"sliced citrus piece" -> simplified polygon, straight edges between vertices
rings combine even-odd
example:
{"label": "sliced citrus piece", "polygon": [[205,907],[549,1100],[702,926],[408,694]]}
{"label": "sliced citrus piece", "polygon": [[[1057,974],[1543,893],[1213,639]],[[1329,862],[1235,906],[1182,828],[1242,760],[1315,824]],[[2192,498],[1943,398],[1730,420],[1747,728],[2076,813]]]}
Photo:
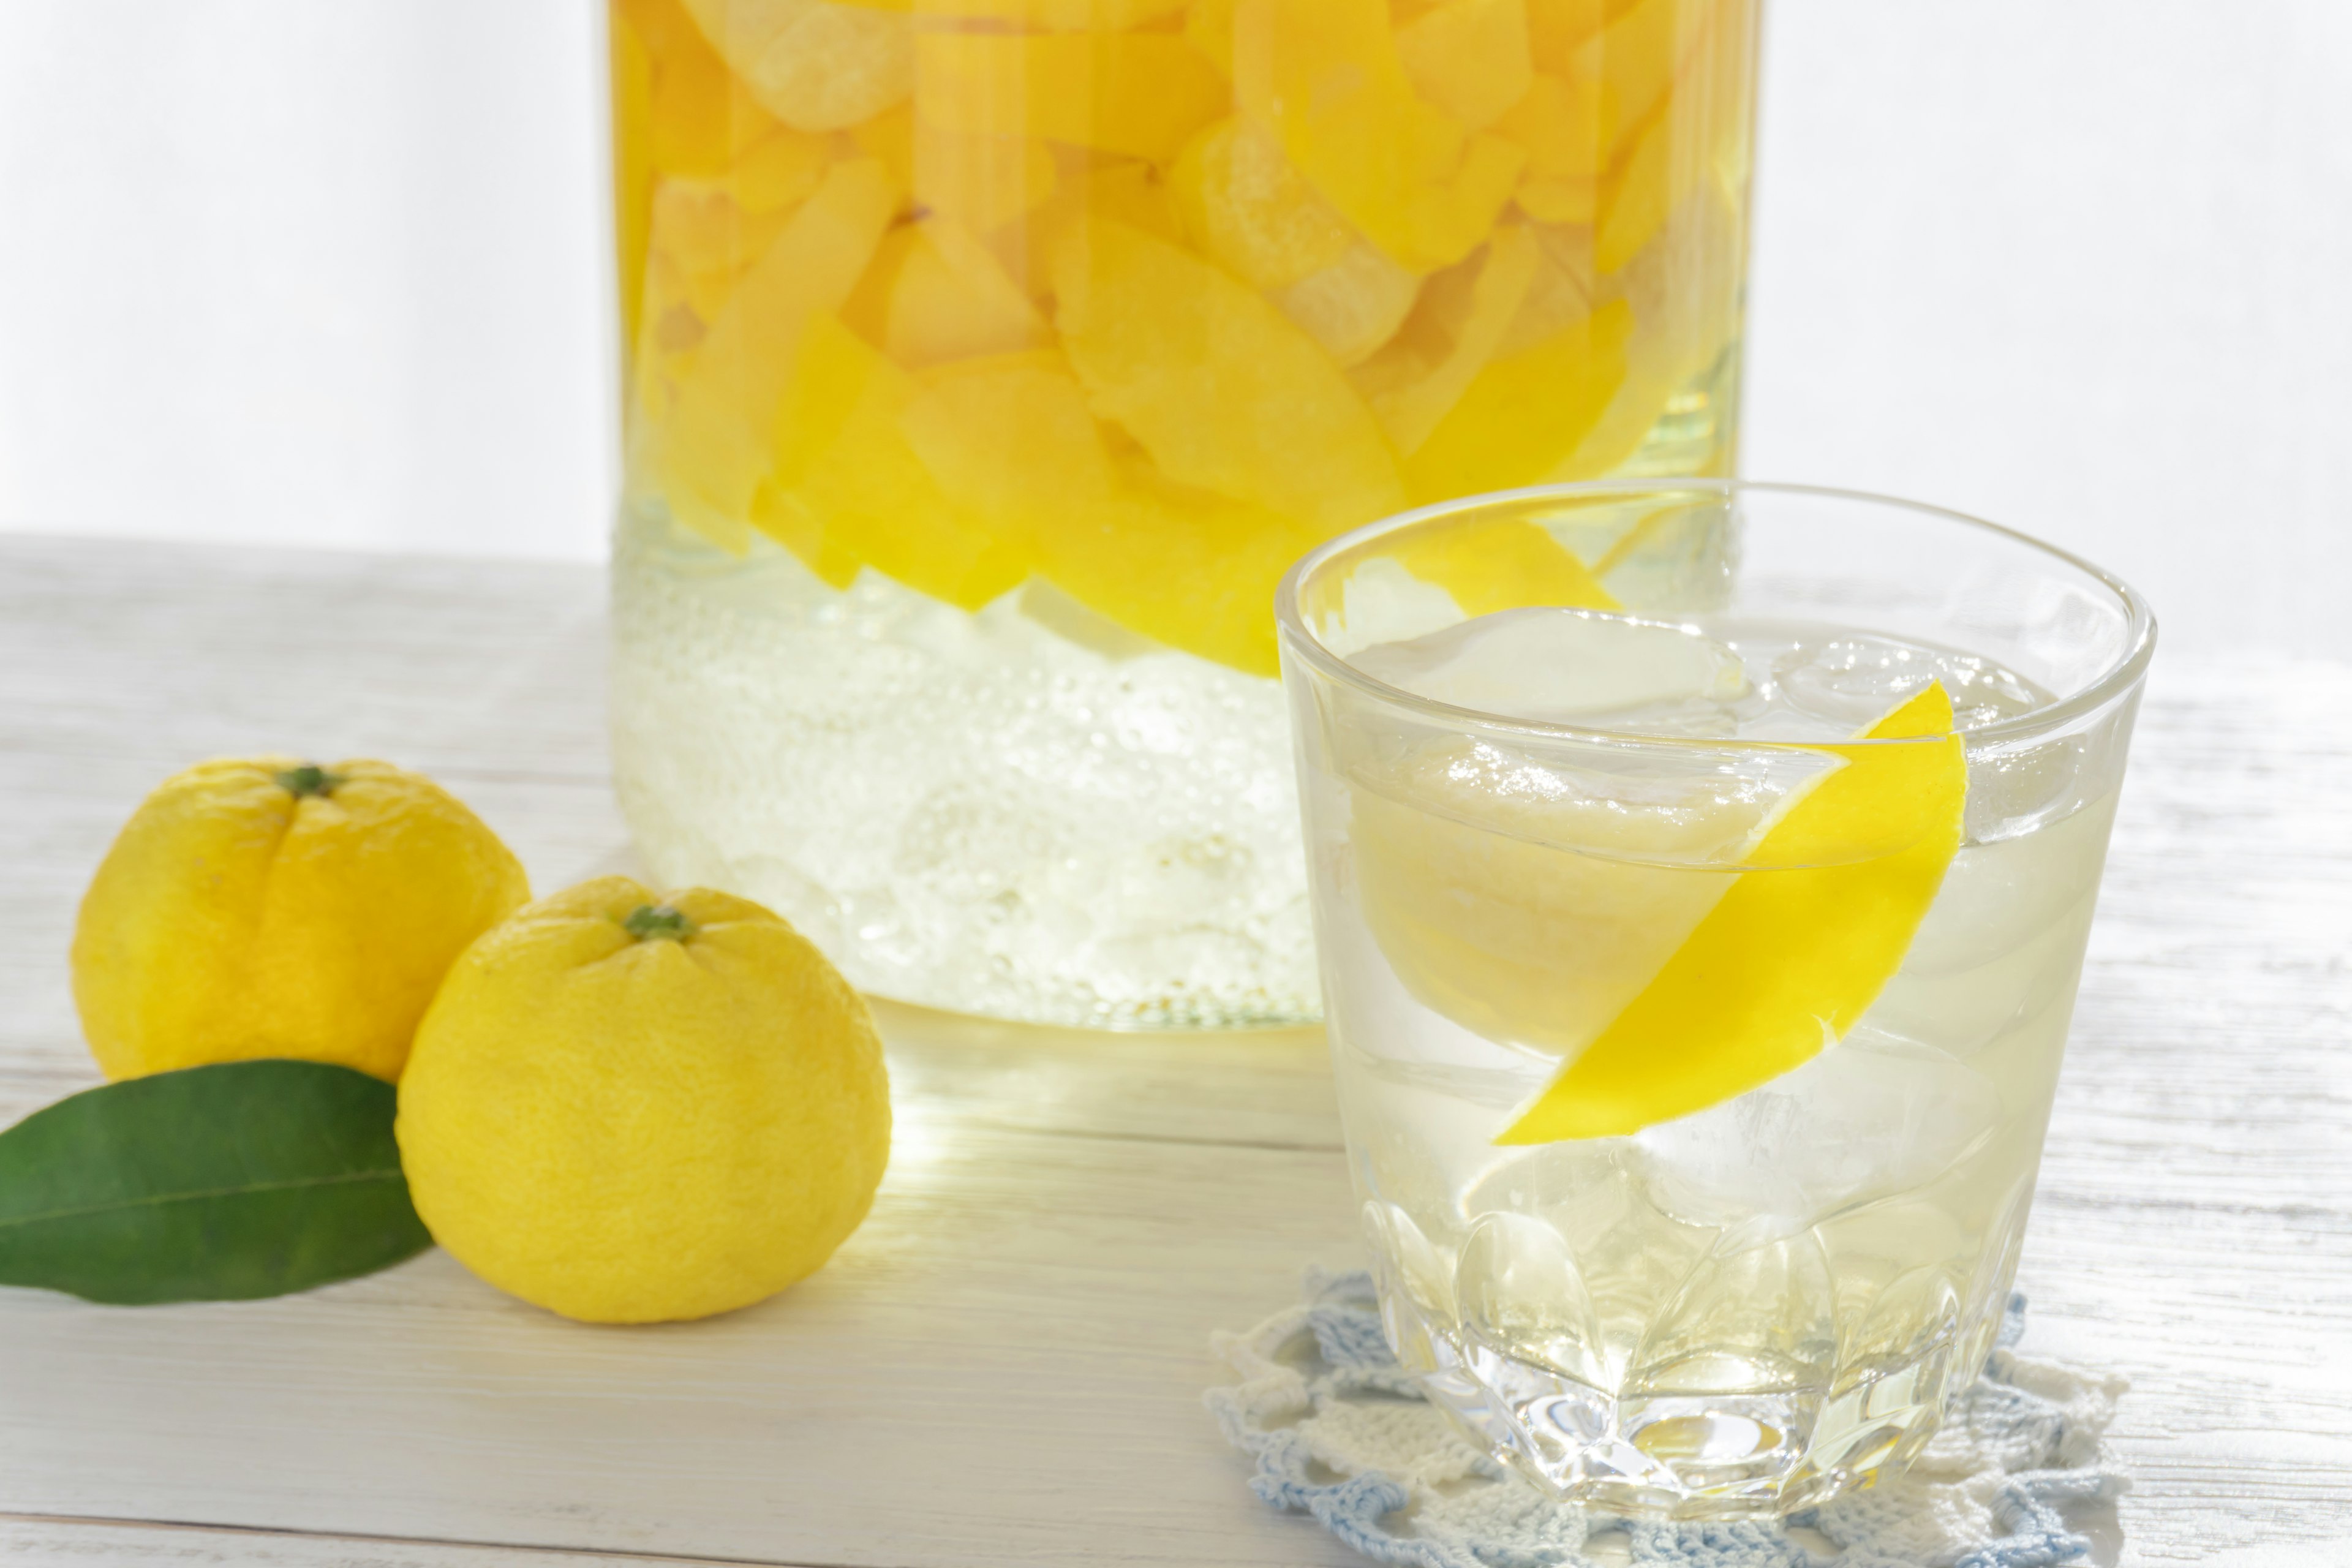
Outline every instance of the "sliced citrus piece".
{"label": "sliced citrus piece", "polygon": [[1147,25],[1183,11],[1188,0],[845,0],[880,10],[915,11],[926,19],[1007,24],[1016,28],[1055,31],[1120,31]]}
{"label": "sliced citrus piece", "polygon": [[1594,184],[1606,171],[1606,126],[1619,119],[1612,107],[1614,89],[1605,79],[1580,92],[1558,76],[1536,75],[1528,89],[1496,123],[1496,132],[1520,144],[1528,153],[1526,181],[1529,184],[1570,183]]}
{"label": "sliced citrus piece", "polygon": [[1255,289],[1280,289],[1339,261],[1358,240],[1354,231],[1294,166],[1273,132],[1245,119],[1226,119],[1202,132],[1188,143],[1171,169],[1169,181],[1191,239],[1207,255]]}
{"label": "sliced citrus piece", "polygon": [[1053,584],[1097,614],[1160,644],[1255,676],[1271,677],[1278,672],[1272,606],[1275,588],[1291,563],[1317,542],[1318,534],[1274,512],[1172,484],[1138,465],[1122,473],[1120,495],[1111,507],[1043,511],[1036,519],[1038,571]]}
{"label": "sliced citrus piece", "polygon": [[1625,347],[1633,324],[1630,308],[1618,300],[1517,354],[1492,361],[1478,374],[1429,437],[1404,462],[1406,487],[1418,502],[1538,482],[1550,476],[1569,459],[1608,409],[1625,374]]}
{"label": "sliced citrus piece", "polygon": [[1132,157],[1161,161],[1172,158],[1189,137],[1215,117],[1225,97],[1225,83],[1210,63],[1181,36],[1152,33],[1011,34],[955,31],[924,33],[916,39],[916,109],[919,120],[944,131],[967,134],[1021,134]]}
{"label": "sliced citrus piece", "polygon": [[908,439],[944,493],[1003,538],[1028,540],[1055,516],[1097,514],[1114,504],[1118,489],[1113,464],[1081,389],[1060,354],[1048,350],[962,362],[924,377],[923,390],[907,407],[903,421]]}
{"label": "sliced citrus piece", "polygon": [[824,0],[685,0],[686,6],[736,78],[770,113],[803,132],[829,132],[855,126],[905,100],[914,88],[913,26],[908,16]]}
{"label": "sliced citrus piece", "polygon": [[910,109],[901,108],[856,129],[856,139],[889,163],[919,208],[949,216],[982,233],[995,228],[1040,207],[1056,190],[1060,173],[1050,148],[1036,140],[1013,135],[957,133],[918,123]]}
{"label": "sliced citrus piece", "polygon": [[884,344],[899,364],[914,369],[945,361],[1013,352],[1040,344],[1046,334],[1046,325],[1025,294],[982,243],[949,218],[934,217],[908,226],[911,240],[892,280],[884,315]]}
{"label": "sliced citrus piece", "polygon": [[1399,29],[1395,37],[1402,63],[1419,95],[1472,130],[1484,129],[1501,118],[1529,89],[1533,76],[1526,0],[1445,0]]}
{"label": "sliced citrus piece", "polygon": [[1543,260],[1535,238],[1515,224],[1497,230],[1484,255],[1433,278],[1412,322],[1418,331],[1408,331],[1354,378],[1397,449],[1407,456],[1418,450],[1458,403],[1497,351],[1535,282]]}
{"label": "sliced citrus piece", "polygon": [[[835,560],[856,558],[909,587],[961,608],[975,609],[1017,584],[1027,573],[1021,552],[968,518],[940,489],[905,434],[905,416],[921,395],[920,384],[828,313],[809,321],[795,357],[792,380],[777,416],[773,472],[753,520],[821,572]],[[809,551],[813,533],[833,551]]]}
{"label": "sliced citrus piece", "polygon": [[1098,216],[1121,222],[1172,243],[1185,244],[1185,228],[1173,191],[1150,163],[1136,160],[1118,162],[1087,170],[1081,176],[1085,209]]}
{"label": "sliced citrus piece", "polygon": [[1364,362],[1391,340],[1412,310],[1422,281],[1369,242],[1356,239],[1337,262],[1272,293],[1271,299],[1283,314],[1321,346],[1333,363],[1344,368]]}
{"label": "sliced citrus piece", "polygon": [[1063,342],[1097,414],[1128,430],[1169,479],[1328,529],[1351,525],[1398,509],[1402,495],[1388,445],[1363,401],[1316,344],[1265,299],[1215,266],[1162,239],[1117,222],[1091,218],[1072,226],[1058,246],[1053,272]]}
{"label": "sliced citrus piece", "polygon": [[1407,269],[1423,274],[1458,261],[1484,238],[1517,184],[1527,154],[1507,139],[1471,130],[1417,94],[1396,46],[1386,0],[1321,0],[1310,5],[1289,0],[1241,0],[1234,17],[1234,36],[1247,44],[1234,54],[1234,94],[1245,116],[1276,129],[1293,163],[1356,228]]}
{"label": "sliced citrus piece", "polygon": [[1423,581],[1444,589],[1465,616],[1477,616],[1506,609],[1546,605],[1615,610],[1620,606],[1580,559],[1559,543],[1549,531],[1524,519],[1506,518],[1481,523],[1445,528],[1403,542],[1384,553]]}
{"label": "sliced citrus piece", "polygon": [[[1905,702],[1865,731],[1865,741],[1911,743],[1821,747],[1844,762],[1789,807],[1748,858],[1771,868],[1742,872],[1645,987],[1496,1141],[1515,1145],[1626,1134],[1726,1101],[1800,1065],[1839,1040],[1863,1016],[1900,964],[1960,844],[1967,781],[1965,754],[1948,695],[1937,682]],[[1855,859],[1857,845],[1877,849]]]}
{"label": "sliced citrus piece", "polygon": [[864,157],[834,165],[816,192],[793,213],[773,243],[747,271],[679,374],[675,405],[659,441],[659,465],[673,513],[727,549],[741,550],[749,505],[769,468],[775,411],[793,372],[801,335],[811,318],[839,309],[872,258],[897,201],[896,189],[877,162]]}

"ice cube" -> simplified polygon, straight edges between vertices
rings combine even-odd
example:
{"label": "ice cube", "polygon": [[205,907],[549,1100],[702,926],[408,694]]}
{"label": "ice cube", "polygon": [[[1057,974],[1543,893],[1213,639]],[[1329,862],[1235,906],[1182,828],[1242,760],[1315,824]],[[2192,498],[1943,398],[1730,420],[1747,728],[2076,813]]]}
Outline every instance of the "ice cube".
{"label": "ice cube", "polygon": [[1664,733],[1731,732],[1729,706],[1749,689],[1746,670],[1735,651],[1690,627],[1588,609],[1540,606],[1501,611],[1415,638],[1364,648],[1350,660],[1373,677],[1432,700],[1524,720]]}
{"label": "ice cube", "polygon": [[1645,1187],[1660,1208],[1688,1223],[1702,1225],[1764,1224],[1785,1234],[1844,1211],[1924,1186],[1979,1147],[1995,1131],[2002,1110],[2000,1092],[1982,1073],[1946,1053],[1863,1026],[1807,1064],[1732,1100],[1636,1134]]}

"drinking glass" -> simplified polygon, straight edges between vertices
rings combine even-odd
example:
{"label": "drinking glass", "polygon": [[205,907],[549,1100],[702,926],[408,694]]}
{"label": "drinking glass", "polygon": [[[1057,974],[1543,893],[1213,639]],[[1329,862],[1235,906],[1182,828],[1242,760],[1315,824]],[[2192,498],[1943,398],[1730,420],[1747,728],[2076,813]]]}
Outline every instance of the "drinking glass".
{"label": "drinking glass", "polygon": [[1388,1333],[1401,1360],[1468,1436],[1559,1498],[1633,1514],[1730,1518],[1782,1515],[1906,1465],[1991,1347],[2017,1262],[2154,625],[2137,595],[2096,567],[2007,530],[1938,509],[1830,490],[1701,480],[1544,487],[1432,507],[1348,534],[1304,558],[1277,597],[1336,1085]]}
{"label": "drinking glass", "polygon": [[1294,1022],[1316,1012],[1313,958],[1270,602],[1282,570],[1313,544],[1410,504],[1552,478],[1727,471],[1733,441],[1748,183],[1756,0],[613,0],[611,31],[627,471],[614,560],[615,785],[656,879],[729,888],[787,914],[864,989],[940,1007],[1065,1024],[1150,1026]]}

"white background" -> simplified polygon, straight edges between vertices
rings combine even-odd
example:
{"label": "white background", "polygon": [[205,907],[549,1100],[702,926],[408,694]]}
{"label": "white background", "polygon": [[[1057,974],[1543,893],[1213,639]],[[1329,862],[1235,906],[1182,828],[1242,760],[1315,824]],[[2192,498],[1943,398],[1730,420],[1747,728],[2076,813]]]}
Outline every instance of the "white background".
{"label": "white background", "polygon": [[[2075,547],[2137,581],[2156,602],[2176,651],[2251,648],[2352,658],[2352,0],[1769,0],[1745,472],[1914,494],[2014,523]],[[599,555],[614,479],[600,20],[589,0],[0,0],[0,528],[586,559]]]}

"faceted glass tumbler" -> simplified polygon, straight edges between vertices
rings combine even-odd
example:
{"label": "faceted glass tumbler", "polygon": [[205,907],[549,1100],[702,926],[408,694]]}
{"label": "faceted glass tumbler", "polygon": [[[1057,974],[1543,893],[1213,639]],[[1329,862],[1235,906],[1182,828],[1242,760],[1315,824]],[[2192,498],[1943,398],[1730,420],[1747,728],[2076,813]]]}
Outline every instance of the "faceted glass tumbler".
{"label": "faceted glass tumbler", "polygon": [[[2096,568],[2011,531],[1940,510],[1842,492],[1696,480],[1539,488],[1425,509],[1341,537],[1294,567],[1277,597],[1330,1042],[1351,1167],[1389,1334],[1401,1359],[1469,1436],[1561,1500],[1640,1515],[1733,1519],[1783,1515],[1906,1465],[1991,1347],[2019,1255],[2154,625],[2136,594]],[[1543,580],[1514,566],[1541,539],[1604,568]]]}

